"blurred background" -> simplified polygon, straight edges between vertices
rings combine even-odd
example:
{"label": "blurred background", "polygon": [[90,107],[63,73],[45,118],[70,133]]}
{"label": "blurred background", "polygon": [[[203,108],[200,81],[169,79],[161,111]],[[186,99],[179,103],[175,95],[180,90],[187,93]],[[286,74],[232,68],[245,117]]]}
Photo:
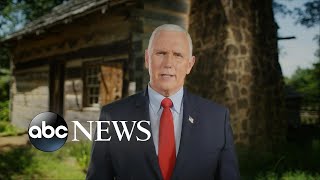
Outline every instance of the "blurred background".
{"label": "blurred background", "polygon": [[320,179],[320,11],[320,0],[158,0],[154,1],[148,0],[1,0],[0,6],[0,179],[84,179],[88,165],[91,146],[90,141],[71,142],[72,134],[69,133],[69,141],[58,151],[51,153],[42,152],[34,148],[28,141],[27,129],[31,120],[40,112],[52,111],[62,115],[69,125],[69,132],[73,132],[70,122],[74,120],[82,122],[98,119],[100,109],[104,105],[135,93],[144,89],[149,80],[148,73],[144,68],[144,51],[148,44],[148,40],[154,28],[165,23],[173,23],[188,29],[193,41],[196,64],[186,81],[186,85],[191,92],[225,105],[230,109],[232,126],[238,155],[242,179]]}

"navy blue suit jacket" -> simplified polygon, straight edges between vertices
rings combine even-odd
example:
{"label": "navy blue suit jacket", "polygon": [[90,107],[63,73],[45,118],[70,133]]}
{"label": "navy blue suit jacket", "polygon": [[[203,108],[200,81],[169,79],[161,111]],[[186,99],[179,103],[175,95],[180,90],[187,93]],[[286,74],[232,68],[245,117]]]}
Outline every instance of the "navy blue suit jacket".
{"label": "navy blue suit jacket", "polygon": [[[171,180],[207,180],[218,179],[235,180],[240,179],[238,165],[233,140],[233,136],[229,120],[229,113],[227,108],[192,94],[185,89],[183,100],[183,120],[179,152],[177,156],[175,168]],[[112,180],[116,179],[133,180],[161,180],[162,178],[152,136],[148,141],[142,142],[137,142],[135,138],[128,142],[124,136],[125,140],[104,142],[99,141],[93,142],[91,159],[87,175],[87,180]],[[100,120],[105,121],[120,120],[133,121],[146,120],[150,121],[149,114],[149,103],[147,91],[145,91],[107,105],[102,108],[100,116]],[[110,125],[108,135],[103,138],[111,137],[116,139],[114,131]],[[147,135],[135,130],[132,137],[136,135],[140,138]],[[193,124],[189,120],[189,116],[194,119]],[[151,132],[150,126],[145,127]]]}

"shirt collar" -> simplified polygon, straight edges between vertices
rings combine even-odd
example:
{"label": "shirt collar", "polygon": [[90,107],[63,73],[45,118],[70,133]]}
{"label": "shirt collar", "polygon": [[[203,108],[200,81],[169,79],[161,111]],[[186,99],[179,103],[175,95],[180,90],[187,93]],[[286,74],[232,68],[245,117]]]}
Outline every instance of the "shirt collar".
{"label": "shirt collar", "polygon": [[[153,89],[151,87],[149,83],[148,86],[148,90],[149,100],[151,105],[157,112],[160,110],[161,106],[161,102],[165,97],[157,92]],[[170,98],[172,100],[173,104],[173,105],[172,109],[178,113],[180,113],[182,103],[183,93],[183,87],[181,87],[179,91],[172,95],[167,98]]]}

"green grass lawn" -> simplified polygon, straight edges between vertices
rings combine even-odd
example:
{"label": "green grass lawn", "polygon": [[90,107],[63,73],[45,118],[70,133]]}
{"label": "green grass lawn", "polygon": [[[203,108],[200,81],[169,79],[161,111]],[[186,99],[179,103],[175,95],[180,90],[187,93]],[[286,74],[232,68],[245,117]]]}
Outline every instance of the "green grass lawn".
{"label": "green grass lawn", "polygon": [[[4,151],[0,152],[0,179],[10,180],[11,179],[69,179],[84,179],[89,160],[89,155],[91,147],[91,142],[69,142],[60,149],[54,152],[48,153],[39,151],[30,145],[22,147],[15,147],[8,151]],[[240,170],[242,179],[247,180],[255,179],[260,180],[316,180],[320,179],[320,141],[318,140],[308,144],[287,143],[278,148],[276,152],[261,152],[238,147],[237,149],[239,158]]]}
{"label": "green grass lawn", "polygon": [[269,152],[264,152],[252,150],[245,148],[241,147],[237,147],[238,155],[239,159],[240,169],[242,179],[247,180],[255,179],[262,180],[320,180],[320,140],[312,140],[314,141],[294,142],[286,143],[280,146],[274,150]]}
{"label": "green grass lawn", "polygon": [[70,142],[60,149],[54,152],[49,153],[40,151],[31,146],[19,147],[10,150],[5,152],[0,152],[0,179],[4,179],[8,180],[13,179],[54,179],[84,179],[88,161],[91,143],[91,142],[78,143],[74,143]]}
{"label": "green grass lawn", "polygon": [[27,131],[25,130],[23,130],[14,126],[9,122],[5,121],[0,121],[0,137],[11,136],[15,136],[23,134]]}

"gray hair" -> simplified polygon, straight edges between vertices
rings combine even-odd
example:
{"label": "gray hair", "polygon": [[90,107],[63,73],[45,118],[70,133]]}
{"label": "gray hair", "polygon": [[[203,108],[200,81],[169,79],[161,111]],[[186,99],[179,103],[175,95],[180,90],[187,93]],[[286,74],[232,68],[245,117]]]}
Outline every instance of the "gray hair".
{"label": "gray hair", "polygon": [[169,31],[182,32],[186,34],[189,46],[190,54],[190,59],[192,55],[192,48],[193,48],[192,44],[192,40],[189,33],[183,28],[177,25],[173,24],[164,24],[160,26],[159,26],[153,31],[151,36],[149,40],[148,49],[149,52],[151,48],[151,45],[156,34],[157,34],[161,31]]}

